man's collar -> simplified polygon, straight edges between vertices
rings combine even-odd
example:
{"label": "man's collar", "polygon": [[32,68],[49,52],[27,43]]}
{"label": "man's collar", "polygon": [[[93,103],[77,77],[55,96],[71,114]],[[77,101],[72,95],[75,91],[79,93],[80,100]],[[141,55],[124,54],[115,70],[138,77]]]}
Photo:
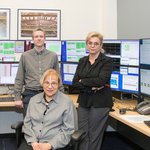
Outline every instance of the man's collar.
{"label": "man's collar", "polygon": [[34,49],[34,53],[37,55],[41,55],[45,50],[45,48],[44,48],[40,51],[36,50],[35,46],[33,49]]}

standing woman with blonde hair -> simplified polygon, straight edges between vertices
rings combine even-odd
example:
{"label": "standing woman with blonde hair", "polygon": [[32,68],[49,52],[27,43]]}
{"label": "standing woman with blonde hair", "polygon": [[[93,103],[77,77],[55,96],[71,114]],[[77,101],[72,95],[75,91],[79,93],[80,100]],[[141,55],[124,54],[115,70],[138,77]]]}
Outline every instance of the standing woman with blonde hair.
{"label": "standing woman with blonde hair", "polygon": [[73,84],[74,88],[80,90],[78,101],[79,105],[78,110],[79,129],[86,131],[86,136],[81,145],[80,146],[80,150],[100,150],[104,132],[106,127],[106,123],[108,118],[109,112],[113,104],[112,100],[112,96],[110,86],[110,81],[112,70],[112,59],[104,55],[104,50],[102,49],[103,37],[100,33],[94,32],[90,32],[92,33],[89,33],[86,39],[86,45],[89,52],[89,55],[84,57],[79,60],[79,63],[73,80]]}

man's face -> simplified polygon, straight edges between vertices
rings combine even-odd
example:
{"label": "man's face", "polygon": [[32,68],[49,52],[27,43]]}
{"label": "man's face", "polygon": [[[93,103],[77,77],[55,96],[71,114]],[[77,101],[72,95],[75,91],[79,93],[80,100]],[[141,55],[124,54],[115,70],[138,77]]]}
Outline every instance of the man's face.
{"label": "man's face", "polygon": [[33,37],[32,37],[35,47],[38,47],[39,48],[44,46],[45,40],[45,36],[43,31],[36,31],[33,33]]}
{"label": "man's face", "polygon": [[45,94],[46,98],[50,99],[51,98],[57,93],[59,87],[58,78],[56,75],[50,75],[46,77],[43,83],[43,87]]}

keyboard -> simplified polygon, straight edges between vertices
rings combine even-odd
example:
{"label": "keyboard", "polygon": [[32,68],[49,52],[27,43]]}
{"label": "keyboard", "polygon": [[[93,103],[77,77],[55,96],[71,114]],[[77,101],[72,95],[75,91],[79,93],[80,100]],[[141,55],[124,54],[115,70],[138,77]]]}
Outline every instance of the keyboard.
{"label": "keyboard", "polygon": [[150,120],[148,121],[144,121],[145,124],[149,127],[150,127]]}
{"label": "keyboard", "polygon": [[0,102],[10,102],[14,101],[14,97],[12,96],[0,96]]}

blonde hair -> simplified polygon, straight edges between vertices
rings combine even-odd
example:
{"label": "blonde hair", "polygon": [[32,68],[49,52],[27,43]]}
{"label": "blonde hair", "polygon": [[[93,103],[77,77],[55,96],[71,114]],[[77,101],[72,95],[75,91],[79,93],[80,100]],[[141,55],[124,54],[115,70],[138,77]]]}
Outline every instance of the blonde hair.
{"label": "blonde hair", "polygon": [[86,39],[86,43],[91,39],[89,38],[96,37],[100,40],[101,44],[103,43],[103,35],[95,31],[91,32],[87,35]]}
{"label": "blonde hair", "polygon": [[57,77],[58,79],[58,84],[60,87],[60,82],[61,78],[60,80],[60,75],[58,74],[56,70],[52,69],[49,69],[45,71],[42,76],[40,80],[40,83],[42,87],[45,80],[47,77],[52,75]]}
{"label": "blonde hair", "polygon": [[[94,37],[97,37],[100,41],[102,47],[103,43],[103,35],[98,32],[94,31],[92,32],[91,32],[87,35],[86,40],[86,45],[90,39]],[[101,48],[101,53],[104,53],[105,51],[105,50]]]}

